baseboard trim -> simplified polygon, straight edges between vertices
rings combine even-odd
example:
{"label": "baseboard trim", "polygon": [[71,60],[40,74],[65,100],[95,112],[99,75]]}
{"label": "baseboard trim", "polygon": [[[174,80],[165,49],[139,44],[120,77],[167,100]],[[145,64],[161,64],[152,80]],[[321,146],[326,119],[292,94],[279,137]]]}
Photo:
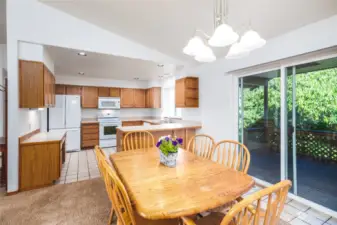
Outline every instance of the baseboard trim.
{"label": "baseboard trim", "polygon": [[19,193],[19,191],[14,191],[12,192],[8,192],[7,191],[6,196],[11,196]]}

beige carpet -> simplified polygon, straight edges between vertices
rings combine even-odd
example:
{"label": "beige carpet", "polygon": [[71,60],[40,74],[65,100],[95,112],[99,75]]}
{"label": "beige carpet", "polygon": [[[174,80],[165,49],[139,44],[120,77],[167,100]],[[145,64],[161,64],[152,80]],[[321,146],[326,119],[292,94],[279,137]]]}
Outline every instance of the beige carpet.
{"label": "beige carpet", "polygon": [[[0,197],[0,224],[3,225],[74,225],[106,225],[107,223],[111,205],[109,201],[105,190],[103,181],[99,178],[96,179],[88,180],[69,184],[57,185],[50,187],[21,193],[11,196]],[[280,222],[280,224],[285,225],[289,223]]]}
{"label": "beige carpet", "polygon": [[59,225],[64,224],[75,225],[79,224],[84,225],[106,225],[107,223],[111,205],[105,191],[103,181],[99,178],[95,179],[89,180],[69,184],[57,185],[51,187],[20,193],[16,195],[4,197],[0,197],[0,225],[19,225],[23,224],[28,225]]}

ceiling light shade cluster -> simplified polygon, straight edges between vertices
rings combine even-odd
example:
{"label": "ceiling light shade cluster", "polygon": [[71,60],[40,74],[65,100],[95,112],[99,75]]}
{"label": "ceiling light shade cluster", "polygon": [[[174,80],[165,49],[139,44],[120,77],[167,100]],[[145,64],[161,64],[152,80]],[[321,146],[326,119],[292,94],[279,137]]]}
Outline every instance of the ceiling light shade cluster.
{"label": "ceiling light shade cluster", "polygon": [[195,36],[189,40],[188,44],[184,47],[183,52],[188,55],[193,56],[197,61],[202,62],[211,62],[216,60],[216,57],[210,47],[222,47],[231,46],[226,57],[228,59],[235,59],[244,57],[248,56],[250,52],[265,45],[266,41],[254,30],[250,30],[246,31],[242,37],[240,38],[238,34],[234,31],[232,27],[225,23],[225,13],[227,16],[227,0],[215,0],[215,11],[214,16],[215,26],[215,30],[212,36],[209,36],[200,30],[196,30],[196,32],[200,31],[207,40],[209,46],[206,45],[203,39],[199,36]]}

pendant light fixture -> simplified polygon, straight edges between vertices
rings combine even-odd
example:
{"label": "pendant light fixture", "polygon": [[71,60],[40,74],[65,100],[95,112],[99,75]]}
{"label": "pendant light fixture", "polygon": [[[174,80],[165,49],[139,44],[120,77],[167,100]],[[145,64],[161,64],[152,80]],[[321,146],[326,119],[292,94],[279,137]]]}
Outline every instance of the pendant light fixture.
{"label": "pendant light fixture", "polygon": [[205,46],[204,42],[203,41],[200,37],[196,36],[194,36],[194,37],[190,39],[187,45],[183,50],[184,53],[191,56],[196,56],[198,52],[202,51]]}
{"label": "pendant light fixture", "polygon": [[253,30],[249,30],[241,37],[240,44],[243,49],[250,51],[254,50],[258,48],[260,48],[266,44],[266,40],[265,40],[262,38],[260,36],[257,32]]}
{"label": "pendant light fixture", "polygon": [[239,35],[235,32],[234,31],[232,27],[225,23],[226,22],[226,18],[228,14],[228,5],[227,1],[222,0],[215,1],[214,6],[214,24],[215,30],[213,34],[210,38],[208,42],[210,46],[215,47],[223,47],[231,45],[239,40]]}
{"label": "pendant light fixture", "polygon": [[[209,46],[213,47],[222,47],[231,46],[226,57],[228,59],[235,59],[244,57],[249,55],[250,51],[254,50],[263,46],[266,44],[266,40],[265,40],[255,31],[251,29],[245,32],[239,42],[239,35],[235,32],[231,26],[227,24],[228,10],[228,0],[214,0],[214,26],[215,30],[212,36],[209,36],[201,30],[195,30],[195,33],[200,32],[204,37],[202,38],[196,35],[189,40],[188,44],[184,47],[183,52],[186,54],[194,57],[194,59],[200,62],[211,62],[216,60],[216,56],[214,54],[212,50]],[[206,40],[207,40],[208,46],[204,44]]]}

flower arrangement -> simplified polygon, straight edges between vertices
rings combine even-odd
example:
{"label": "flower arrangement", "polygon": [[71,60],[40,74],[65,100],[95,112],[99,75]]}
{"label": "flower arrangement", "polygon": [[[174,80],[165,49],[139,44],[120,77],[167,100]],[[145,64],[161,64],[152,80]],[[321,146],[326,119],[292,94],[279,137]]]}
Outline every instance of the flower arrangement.
{"label": "flower arrangement", "polygon": [[182,145],[183,141],[183,138],[171,137],[171,135],[167,135],[169,136],[162,136],[157,143],[156,146],[158,148],[167,156],[170,153],[174,153],[178,152],[178,148]]}
{"label": "flower arrangement", "polygon": [[156,145],[160,152],[160,162],[165,165],[169,167],[175,167],[176,165],[176,159],[178,155],[178,150],[181,145],[182,145],[183,141],[183,139],[182,138],[172,137],[170,135],[168,136],[164,136],[160,138]]}

